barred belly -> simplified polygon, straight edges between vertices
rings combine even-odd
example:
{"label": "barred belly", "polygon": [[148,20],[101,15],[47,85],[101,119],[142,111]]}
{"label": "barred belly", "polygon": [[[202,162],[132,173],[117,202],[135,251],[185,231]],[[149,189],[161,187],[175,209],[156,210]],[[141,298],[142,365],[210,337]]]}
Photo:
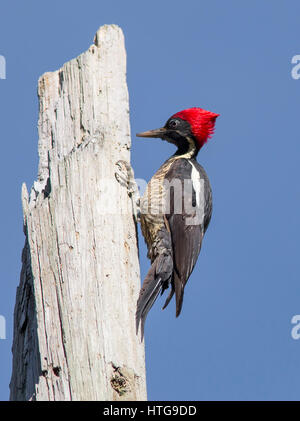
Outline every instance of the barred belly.
{"label": "barred belly", "polygon": [[148,247],[148,257],[152,260],[155,256],[156,252],[155,251],[156,241],[158,238],[158,231],[165,228],[164,212],[165,208],[165,200],[167,196],[164,186],[164,179],[171,166],[175,159],[173,156],[172,158],[165,162],[159,169],[151,179],[142,198],[140,203],[141,213],[141,227],[144,238]]}

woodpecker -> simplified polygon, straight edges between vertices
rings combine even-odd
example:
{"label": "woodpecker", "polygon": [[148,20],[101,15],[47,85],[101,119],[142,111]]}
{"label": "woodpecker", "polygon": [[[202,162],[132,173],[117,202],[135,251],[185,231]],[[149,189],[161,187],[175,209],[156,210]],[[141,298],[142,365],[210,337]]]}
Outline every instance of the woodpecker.
{"label": "woodpecker", "polygon": [[157,171],[148,184],[145,192],[140,201],[140,216],[141,228],[148,250],[148,256],[151,261],[151,266],[144,280],[137,303],[136,318],[136,325],[137,333],[141,323],[141,338],[143,339],[146,316],[160,293],[162,294],[170,286],[170,291],[163,308],[167,306],[175,292],[176,304],[176,318],[181,313],[185,286],[195,266],[201,247],[203,238],[209,224],[212,212],[212,192],[208,177],[204,169],[196,160],[197,154],[202,147],[213,134],[216,118],[220,115],[200,108],[195,107],[180,111],[170,117],[162,128],[139,133],[137,137],[152,138],[160,138],[175,145],[178,149]]}

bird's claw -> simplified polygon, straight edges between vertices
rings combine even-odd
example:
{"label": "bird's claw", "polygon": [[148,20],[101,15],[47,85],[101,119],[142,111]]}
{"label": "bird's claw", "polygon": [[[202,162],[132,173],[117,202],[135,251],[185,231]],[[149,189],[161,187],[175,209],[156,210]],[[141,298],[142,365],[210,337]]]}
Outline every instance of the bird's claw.
{"label": "bird's claw", "polygon": [[129,180],[128,168],[128,164],[126,161],[120,160],[116,162],[117,169],[115,173],[116,180],[123,186],[128,188]]}
{"label": "bird's claw", "polygon": [[116,162],[117,169],[115,173],[116,180],[124,187],[126,187],[129,196],[132,200],[133,210],[134,216],[136,221],[139,221],[140,212],[139,205],[140,200],[138,187],[135,181],[134,174],[133,170],[131,166],[128,162],[123,160],[120,160]]}

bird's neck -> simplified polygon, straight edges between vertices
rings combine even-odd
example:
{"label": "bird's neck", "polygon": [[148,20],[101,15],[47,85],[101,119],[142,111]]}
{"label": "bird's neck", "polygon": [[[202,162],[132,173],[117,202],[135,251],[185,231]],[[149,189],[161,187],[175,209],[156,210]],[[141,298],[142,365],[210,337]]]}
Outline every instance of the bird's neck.
{"label": "bird's neck", "polygon": [[196,157],[199,151],[199,148],[197,148],[195,143],[192,138],[188,137],[184,137],[186,138],[182,138],[182,141],[176,143],[176,144],[178,148],[175,154],[172,156],[176,158],[176,159],[181,158],[191,159]]}

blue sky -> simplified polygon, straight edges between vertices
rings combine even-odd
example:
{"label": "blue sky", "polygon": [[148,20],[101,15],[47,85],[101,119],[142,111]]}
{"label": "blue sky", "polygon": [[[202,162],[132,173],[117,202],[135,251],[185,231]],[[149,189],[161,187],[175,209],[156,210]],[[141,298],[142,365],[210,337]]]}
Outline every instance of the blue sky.
{"label": "blue sky", "polygon": [[[110,23],[118,24],[124,31],[127,51],[132,137],[132,161],[136,177],[148,180],[166,158],[174,152],[173,147],[157,139],[147,140],[135,138],[134,133],[161,126],[173,112],[192,106],[199,106],[221,114],[217,121],[215,135],[201,151],[197,160],[205,167],[212,185],[214,198],[213,217],[205,238],[199,260],[186,288],[183,310],[180,318],[175,319],[174,302],[162,312],[163,299],[159,300],[149,314],[146,325],[146,353],[148,398],[154,400],[300,400],[300,342],[291,338],[291,318],[300,313],[299,221],[300,209],[299,160],[300,150],[299,127],[300,81],[291,78],[292,56],[300,54],[299,35],[299,1],[258,0],[246,1],[233,0],[141,1],[36,1],[9,1],[1,3],[0,20],[0,54],[6,58],[6,80],[0,80],[1,155],[0,176],[2,189],[1,224],[1,273],[0,314],[6,318],[7,340],[0,340],[0,400],[8,399],[8,386],[10,378],[13,311],[21,264],[21,253],[24,241],[20,193],[23,180],[30,188],[37,175],[37,121],[38,115],[37,80],[44,72],[54,70],[89,47],[99,26]],[[144,241],[140,238],[142,277],[149,267]]]}

